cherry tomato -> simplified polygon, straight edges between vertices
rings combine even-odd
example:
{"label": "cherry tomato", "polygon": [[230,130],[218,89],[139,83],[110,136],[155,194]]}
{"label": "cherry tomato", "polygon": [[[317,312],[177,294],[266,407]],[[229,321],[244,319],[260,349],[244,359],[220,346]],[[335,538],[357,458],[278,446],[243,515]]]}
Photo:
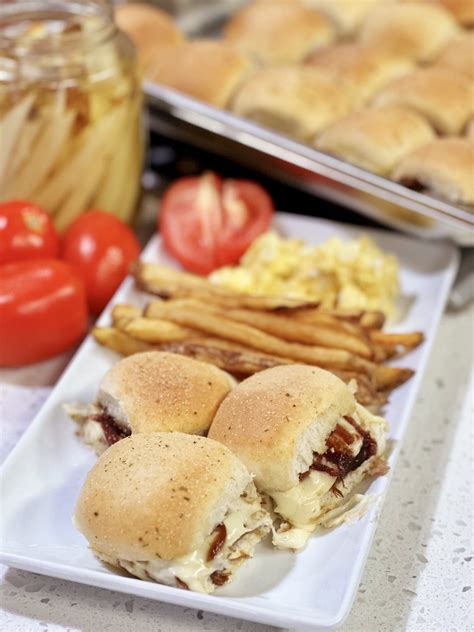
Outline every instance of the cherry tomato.
{"label": "cherry tomato", "polygon": [[43,258],[55,258],[59,251],[59,239],[52,221],[48,213],[39,207],[27,201],[15,200],[0,203],[0,264],[23,260]]}
{"label": "cherry tomato", "polygon": [[73,271],[69,265],[61,261],[49,259],[41,259],[0,265],[0,366],[18,366],[43,360],[66,350],[80,341],[87,330],[87,303],[83,282]]}
{"label": "cherry tomato", "polygon": [[84,280],[90,310],[94,314],[99,314],[106,305],[129,271],[130,264],[138,258],[140,250],[140,245],[134,233],[128,226],[111,214],[100,210],[90,210],[82,215],[69,227],[64,236],[62,251],[63,258],[73,266]]}
{"label": "cherry tomato", "polygon": [[186,269],[199,274],[207,274],[216,268],[237,262],[256,237],[267,230],[271,223],[274,211],[272,200],[263,188],[255,182],[243,180],[223,180],[215,174],[209,173],[199,177],[190,177],[179,179],[168,188],[162,200],[159,218],[159,229],[162,234],[165,247]]}

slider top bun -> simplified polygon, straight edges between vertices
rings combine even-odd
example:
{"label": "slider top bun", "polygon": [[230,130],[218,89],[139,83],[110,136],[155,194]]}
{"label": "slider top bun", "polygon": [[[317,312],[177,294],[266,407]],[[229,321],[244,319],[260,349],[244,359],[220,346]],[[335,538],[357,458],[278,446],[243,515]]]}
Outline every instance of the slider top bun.
{"label": "slider top bun", "polygon": [[466,27],[470,27],[474,25],[474,2],[471,0],[440,0],[443,5],[451,12],[459,23]]}
{"label": "slider top bun", "polygon": [[224,38],[231,44],[263,64],[274,64],[299,62],[316,48],[327,44],[335,38],[335,29],[329,20],[315,10],[296,2],[275,1],[273,2],[258,2],[252,3],[235,12],[224,28]]}
{"label": "slider top bun", "polygon": [[[474,81],[474,32],[467,32],[449,43],[435,62],[436,66],[440,66],[447,69],[464,74],[472,81]],[[474,1],[472,5],[474,9]]]}
{"label": "slider top bun", "polygon": [[155,433],[147,435],[133,435],[113,445],[101,456],[87,476],[76,505],[74,523],[88,540],[95,551],[107,557],[134,561],[171,560],[188,554],[197,549],[238,499],[252,480],[244,465],[224,446],[209,439],[177,433]]}
{"label": "slider top bun", "polygon": [[115,7],[114,12],[115,20],[119,28],[129,36],[137,50],[140,65],[147,75],[154,62],[164,50],[180,43],[185,39],[170,17],[164,12],[146,3],[125,3]]}
{"label": "slider top bun", "polygon": [[226,42],[202,39],[187,42],[161,53],[149,75],[151,80],[218,107],[224,108],[241,82],[251,71],[253,66],[250,60],[242,53],[230,46]]}
{"label": "slider top bun", "polygon": [[308,0],[307,4],[320,10],[332,20],[336,23],[338,30],[343,34],[350,34],[355,32],[370,11],[380,0]]}
{"label": "slider top bun", "polygon": [[341,416],[351,415],[356,410],[356,403],[352,392],[338,377],[317,367],[293,364],[271,368],[255,374],[242,382],[226,397],[216,414],[209,432],[209,437],[221,442],[230,448],[243,462],[255,477],[257,485],[265,491],[286,491],[299,483],[299,473],[308,469],[313,459],[313,452],[324,453],[326,440]]}
{"label": "slider top bun", "polygon": [[474,141],[468,138],[441,138],[425,145],[406,155],[397,166],[392,174],[392,178],[407,186],[448,200],[455,204],[474,205],[474,180],[473,175],[474,153]]}
{"label": "slider top bun", "polygon": [[346,114],[352,104],[352,89],[324,72],[320,69],[302,65],[262,67],[241,85],[233,101],[231,108],[234,113],[251,119],[262,125],[275,129],[285,134],[307,141],[338,118]]}
{"label": "slider top bun", "polygon": [[377,109],[368,109],[354,112],[336,122],[324,131],[317,140],[316,145],[319,149],[342,158],[353,164],[381,175],[388,175],[398,162],[407,153],[435,139],[435,134],[429,123],[417,112],[406,108],[395,106],[388,106]]}
{"label": "slider top bun", "polygon": [[131,429],[133,433],[147,433],[159,431],[176,431],[194,434],[202,434],[206,432],[221,401],[232,388],[232,379],[227,373],[212,365],[181,355],[164,352],[152,351],[133,355],[121,360],[112,367],[103,378],[98,393],[98,402],[119,424]]}
{"label": "slider top bun", "polygon": [[351,42],[352,43],[340,43],[319,49],[308,58],[306,64],[321,70],[343,84],[350,87],[354,106],[365,102],[387,85],[394,80],[409,72],[413,69],[413,63],[409,60],[399,56],[390,51],[375,49]]}
{"label": "slider top bun", "polygon": [[420,68],[394,81],[375,97],[373,103],[376,107],[394,105],[408,107],[418,112],[428,120],[439,133],[449,135],[461,134],[464,128],[474,113],[474,86],[467,76],[439,66]]}
{"label": "slider top bun", "polygon": [[362,27],[360,35],[363,44],[387,49],[416,61],[429,61],[435,57],[459,31],[458,26],[451,14],[441,5],[416,2],[410,4],[382,3],[371,12]]}

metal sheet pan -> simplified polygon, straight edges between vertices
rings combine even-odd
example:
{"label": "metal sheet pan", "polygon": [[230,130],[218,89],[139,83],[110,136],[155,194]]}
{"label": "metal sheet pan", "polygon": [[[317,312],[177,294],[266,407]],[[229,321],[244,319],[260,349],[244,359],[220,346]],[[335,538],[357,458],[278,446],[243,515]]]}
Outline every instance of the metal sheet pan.
{"label": "metal sheet pan", "polygon": [[[474,211],[407,188],[394,182],[366,171],[229,112],[218,109],[177,92],[150,82],[145,82],[144,89],[150,108],[150,125],[154,131],[234,159],[238,162],[326,198],[395,228],[431,239],[450,238],[462,245],[474,245]],[[180,25],[189,35],[213,36],[218,32],[226,16],[238,2],[196,10],[182,16]]]}

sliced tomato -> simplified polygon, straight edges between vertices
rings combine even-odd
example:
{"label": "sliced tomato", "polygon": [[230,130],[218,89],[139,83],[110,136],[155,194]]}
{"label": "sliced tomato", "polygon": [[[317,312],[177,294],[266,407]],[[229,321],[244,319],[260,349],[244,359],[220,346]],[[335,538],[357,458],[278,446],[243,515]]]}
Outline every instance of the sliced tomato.
{"label": "sliced tomato", "polygon": [[57,260],[42,259],[0,265],[0,366],[18,366],[43,360],[66,350],[81,340],[86,331],[88,318],[86,295],[82,280],[76,275],[68,264]]}
{"label": "sliced tomato", "polygon": [[274,211],[273,202],[265,190],[255,182],[244,180],[223,180],[212,172],[199,177],[191,177],[179,179],[168,188],[162,200],[159,218],[159,226],[166,249],[187,269],[198,274],[207,274],[213,270],[224,265],[237,263],[255,238],[270,227]]}
{"label": "sliced tomato", "polygon": [[27,201],[19,200],[0,202],[0,263],[8,263],[23,260],[57,257],[59,249],[59,239],[51,218],[47,212],[38,206]]}

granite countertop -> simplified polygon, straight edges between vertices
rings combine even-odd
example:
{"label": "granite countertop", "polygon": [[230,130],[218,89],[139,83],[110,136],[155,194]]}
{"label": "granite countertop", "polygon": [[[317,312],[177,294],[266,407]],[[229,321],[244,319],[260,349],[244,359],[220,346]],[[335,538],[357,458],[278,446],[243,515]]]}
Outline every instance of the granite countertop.
{"label": "granite countertop", "polygon": [[[347,621],[341,629],[345,632],[443,631],[463,632],[474,628],[472,511],[474,506],[472,485],[473,461],[474,373],[472,369],[474,306],[460,313],[444,315],[382,514],[355,603]],[[169,605],[6,568],[0,566],[0,629],[18,632],[125,630],[144,632],[215,632],[239,630],[243,632],[268,632],[274,628]]]}

